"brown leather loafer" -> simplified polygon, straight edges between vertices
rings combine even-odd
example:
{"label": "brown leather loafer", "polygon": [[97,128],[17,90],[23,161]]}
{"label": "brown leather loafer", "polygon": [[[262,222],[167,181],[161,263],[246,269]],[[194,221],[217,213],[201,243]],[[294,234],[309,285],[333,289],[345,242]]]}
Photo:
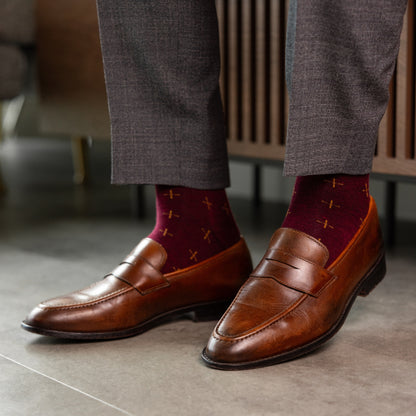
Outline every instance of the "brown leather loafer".
{"label": "brown leather loafer", "polygon": [[85,289],[68,295],[43,302],[34,309],[22,323],[22,328],[35,333],[63,338],[82,339],[110,339],[126,337],[138,334],[156,325],[165,319],[192,312],[195,320],[214,318],[220,317],[252,270],[251,258],[247,247],[243,239],[233,246],[214,256],[193,266],[167,274],[160,273],[167,256],[165,249],[153,240],[146,237],[114,271],[99,282]]}
{"label": "brown leather loafer", "polygon": [[317,240],[299,231],[281,228],[273,236],[268,250],[260,263],[240,290],[235,299],[215,328],[202,355],[203,360],[210,367],[227,370],[250,368],[274,364],[293,359],[310,352],[331,338],[341,327],[357,295],[366,296],[385,275],[385,260],[382,240],[375,202],[371,199],[369,212],[355,236],[338,258],[327,269],[328,249]]}

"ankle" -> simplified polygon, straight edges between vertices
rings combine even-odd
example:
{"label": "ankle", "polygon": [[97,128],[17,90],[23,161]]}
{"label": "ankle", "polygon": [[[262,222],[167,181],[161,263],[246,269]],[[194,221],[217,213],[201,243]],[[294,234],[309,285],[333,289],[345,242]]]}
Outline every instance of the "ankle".
{"label": "ankle", "polygon": [[163,272],[168,272],[187,267],[211,257],[236,243],[241,236],[232,214],[228,199],[224,190],[200,190],[191,188],[162,186],[157,185],[156,190],[156,222],[155,227],[149,237],[159,243],[166,249],[168,256]]}
{"label": "ankle", "polygon": [[369,205],[369,189],[368,181],[369,175],[319,175],[297,178],[292,198],[288,212],[282,226],[302,231],[314,237],[326,245],[330,253],[329,264],[339,255],[358,230],[368,211]]}

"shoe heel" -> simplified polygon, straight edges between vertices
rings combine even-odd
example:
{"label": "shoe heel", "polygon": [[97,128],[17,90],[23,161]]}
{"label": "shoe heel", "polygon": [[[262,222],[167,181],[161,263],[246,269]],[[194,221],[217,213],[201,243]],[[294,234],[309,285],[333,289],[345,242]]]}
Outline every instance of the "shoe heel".
{"label": "shoe heel", "polygon": [[189,314],[191,318],[194,322],[203,322],[208,321],[219,320],[224,313],[231,302],[231,301],[223,302],[201,306],[197,308]]}
{"label": "shoe heel", "polygon": [[370,294],[370,293],[381,281],[384,277],[386,273],[386,265],[384,253],[378,261],[361,286],[360,290],[359,295],[364,297]]}

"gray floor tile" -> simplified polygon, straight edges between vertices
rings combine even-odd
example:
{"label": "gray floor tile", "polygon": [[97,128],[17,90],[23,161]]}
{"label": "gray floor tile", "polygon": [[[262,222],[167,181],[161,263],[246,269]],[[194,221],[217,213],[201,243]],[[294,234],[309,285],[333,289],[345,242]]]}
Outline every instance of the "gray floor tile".
{"label": "gray floor tile", "polygon": [[39,416],[57,416],[78,415],[82,416],[99,415],[107,416],[128,415],[129,413],[122,409],[117,408],[96,398],[85,394],[72,387],[5,358],[0,355],[0,386],[1,396],[0,411],[3,416],[20,416],[24,415]]}

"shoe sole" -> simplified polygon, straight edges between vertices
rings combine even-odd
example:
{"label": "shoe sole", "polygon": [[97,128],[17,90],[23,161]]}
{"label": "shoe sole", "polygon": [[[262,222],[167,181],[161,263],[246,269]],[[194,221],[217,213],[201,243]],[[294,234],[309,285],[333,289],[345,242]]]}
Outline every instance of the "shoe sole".
{"label": "shoe sole", "polygon": [[284,353],[259,360],[241,363],[231,363],[217,362],[210,359],[206,354],[206,349],[203,350],[201,357],[205,364],[211,368],[223,370],[238,370],[251,369],[273,365],[292,360],[307,354],[317,349],[335,335],[340,329],[344,323],[349,312],[357,296],[367,296],[381,281],[384,277],[386,273],[385,255],[383,253],[365,276],[356,287],[345,307],[343,312],[337,322],[323,335],[307,344],[293,350]]}
{"label": "shoe sole", "polygon": [[232,300],[199,304],[176,309],[156,316],[134,327],[116,331],[98,332],[73,332],[61,331],[32,326],[27,324],[23,320],[21,327],[30,332],[41,335],[64,339],[81,340],[93,341],[96,340],[108,340],[125,338],[137,335],[159,325],[187,316],[195,322],[199,322],[217,320],[220,318],[232,301]]}

